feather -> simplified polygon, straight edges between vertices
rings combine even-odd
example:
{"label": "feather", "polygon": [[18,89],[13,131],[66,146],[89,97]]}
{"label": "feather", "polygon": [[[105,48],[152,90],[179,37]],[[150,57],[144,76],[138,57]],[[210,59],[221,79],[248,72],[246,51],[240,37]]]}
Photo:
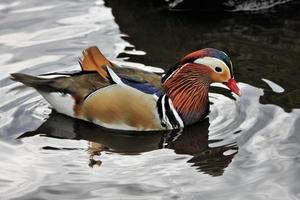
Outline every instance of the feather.
{"label": "feather", "polygon": [[97,71],[103,78],[107,78],[108,76],[106,68],[106,66],[112,67],[116,67],[116,65],[115,65],[108,60],[100,51],[96,46],[93,46],[88,48],[83,51],[83,56],[84,57],[80,58],[79,63],[81,67],[82,71]]}
{"label": "feather", "polygon": [[[68,99],[72,99],[72,104],[74,113],[77,114],[83,101],[88,95],[101,88],[107,87],[110,83],[106,80],[104,78],[100,77],[98,73],[94,72],[77,72],[75,73],[71,73],[67,75],[65,73],[60,76],[59,77],[59,73],[56,73],[57,78],[44,78],[48,76],[47,75],[42,78],[19,73],[11,74],[11,78],[16,81],[20,82],[27,86],[35,88],[38,92],[42,94],[47,101],[59,112],[71,116],[69,109],[62,109],[62,107],[58,106],[60,104],[65,105],[69,104],[70,100]],[[65,97],[70,97],[72,98],[62,98]],[[56,101],[60,103],[55,103]],[[64,101],[67,103],[62,103]]]}
{"label": "feather", "polygon": [[[167,79],[163,82],[163,86],[166,88],[167,94],[171,99],[174,107],[185,124],[189,125],[195,123],[203,118],[207,113],[208,105],[208,92],[210,80],[205,77],[205,74],[208,73],[207,68],[205,67],[194,66],[190,64],[181,66],[171,77]],[[202,77],[200,79],[199,77],[201,73]]]}
{"label": "feather", "polygon": [[154,86],[146,82],[144,83],[137,82],[132,80],[124,79],[122,79],[122,82],[129,86],[134,88],[145,93],[149,94],[153,94],[157,96],[160,96],[162,93],[162,91]]}
{"label": "feather", "polygon": [[111,68],[107,66],[106,69],[107,69],[108,77],[110,80],[112,82],[116,84],[124,84],[121,79]]}
{"label": "feather", "polygon": [[55,73],[56,78],[47,78],[48,75],[52,76],[52,74],[43,75],[39,77],[29,75],[20,73],[11,74],[11,78],[16,81],[18,81],[30,87],[32,87],[40,91],[51,93],[49,92],[58,92],[66,94],[70,94],[82,97],[83,99],[87,95],[96,90],[110,85],[108,81],[99,76],[96,72],[76,72],[74,73],[70,73],[68,74],[64,73],[60,75],[59,73]]}
{"label": "feather", "polygon": [[[154,81],[160,82],[158,79],[159,75],[154,74],[149,72],[145,72],[141,70],[136,69],[124,68],[115,68],[113,69],[109,67],[107,67],[107,69],[110,81],[117,84],[126,84],[126,85],[148,94],[153,94],[157,96],[159,96],[164,93],[161,87],[156,87],[157,83],[154,85],[150,84],[156,82]],[[144,76],[143,77],[144,73],[149,76]],[[129,76],[130,73],[133,76]],[[152,76],[152,79],[148,78]]]}
{"label": "feather", "polygon": [[161,95],[158,99],[156,105],[160,120],[161,120],[161,125],[167,129],[176,129],[184,127],[183,121],[182,120],[175,109],[171,101],[166,94],[165,95]]}
{"label": "feather", "polygon": [[148,84],[153,86],[162,91],[164,91],[164,90],[161,84],[161,75],[156,74],[151,72],[149,72],[139,69],[133,68],[121,67],[119,68],[113,68],[114,72],[120,77],[123,79],[125,79],[132,82],[144,83],[148,83]]}
{"label": "feather", "polygon": [[160,121],[156,109],[156,99],[152,95],[146,94],[140,91],[128,86],[124,84],[114,84],[107,87],[98,90],[91,94],[84,102],[80,110],[79,115],[80,118],[89,121],[91,121],[105,127],[115,129],[142,130],[162,130],[163,128],[160,123]]}

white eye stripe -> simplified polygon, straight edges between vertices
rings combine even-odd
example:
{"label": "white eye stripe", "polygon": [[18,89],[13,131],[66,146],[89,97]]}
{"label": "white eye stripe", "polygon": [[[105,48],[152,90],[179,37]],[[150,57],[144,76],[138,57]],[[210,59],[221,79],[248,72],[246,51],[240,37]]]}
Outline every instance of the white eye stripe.
{"label": "white eye stripe", "polygon": [[202,57],[204,58],[199,58],[194,61],[194,63],[198,64],[202,64],[207,66],[213,69],[214,71],[216,67],[218,67],[222,68],[222,71],[220,72],[221,74],[224,70],[224,67],[228,67],[227,66],[222,60],[216,58],[210,57]]}

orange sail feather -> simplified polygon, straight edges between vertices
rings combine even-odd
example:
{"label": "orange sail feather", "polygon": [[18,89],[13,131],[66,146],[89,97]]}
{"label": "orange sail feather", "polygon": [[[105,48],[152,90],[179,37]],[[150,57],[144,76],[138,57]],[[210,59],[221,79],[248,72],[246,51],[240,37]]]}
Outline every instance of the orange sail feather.
{"label": "orange sail feather", "polygon": [[83,51],[83,56],[79,61],[82,71],[97,71],[103,78],[107,78],[108,76],[107,72],[105,68],[107,66],[111,67],[115,67],[115,65],[108,60],[100,51],[97,46],[91,46]]}

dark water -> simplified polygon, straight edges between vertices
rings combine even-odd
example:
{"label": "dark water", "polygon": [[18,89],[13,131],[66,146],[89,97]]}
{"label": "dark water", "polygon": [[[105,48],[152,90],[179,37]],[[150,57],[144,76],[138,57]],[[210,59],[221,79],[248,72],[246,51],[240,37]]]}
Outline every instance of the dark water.
{"label": "dark water", "polygon": [[[250,12],[244,10],[253,10],[243,4],[234,4],[240,12],[202,11],[169,11],[165,2],[161,1],[115,0],[99,1],[49,1],[29,0],[25,2],[2,0],[0,4],[0,138],[0,199],[252,199],[300,199],[300,161],[299,157],[300,151],[300,109],[299,73],[300,57],[300,6],[297,0],[274,6],[280,1],[269,1],[269,9]],[[91,45],[97,45],[102,49],[105,55],[121,64],[143,67],[152,66],[166,68],[187,52],[206,47],[212,47],[224,50],[230,55],[234,64],[235,75],[243,92],[242,98],[237,98],[218,85],[213,86],[210,94],[211,112],[206,120],[181,132],[170,132],[139,134],[132,134],[108,131],[98,126],[77,120],[52,112],[47,103],[33,89],[26,89],[8,79],[9,73],[20,72],[35,74],[78,69],[77,59],[83,49]]]}

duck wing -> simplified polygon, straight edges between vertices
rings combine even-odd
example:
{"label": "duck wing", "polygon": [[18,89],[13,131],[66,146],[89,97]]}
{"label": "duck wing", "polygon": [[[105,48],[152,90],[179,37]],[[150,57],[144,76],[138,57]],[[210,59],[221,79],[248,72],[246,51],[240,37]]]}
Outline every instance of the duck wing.
{"label": "duck wing", "polygon": [[155,94],[158,96],[164,93],[164,90],[161,83],[161,75],[150,72],[147,72],[139,69],[122,67],[123,68],[112,68],[113,72],[120,78],[123,83],[129,86],[139,90],[148,94]]}
{"label": "duck wing", "polygon": [[163,92],[164,91],[161,84],[161,75],[149,72],[136,68],[120,67],[108,60],[101,52],[96,46],[91,46],[83,51],[83,57],[79,61],[82,71],[97,71],[100,76],[105,79],[109,79],[109,75],[107,72],[107,67],[112,68],[115,73],[126,83],[131,86],[143,91],[147,92],[156,91],[154,90]]}
{"label": "duck wing", "polygon": [[37,76],[33,76],[21,73],[15,73],[11,74],[12,79],[20,82],[27,86],[32,87],[39,91],[50,93],[55,93],[70,94],[78,97],[83,99],[91,93],[99,89],[107,86],[111,84],[109,81],[103,78],[96,72],[90,71],[92,72],[85,72],[79,71],[81,72],[61,73],[54,73],[44,74]]}

